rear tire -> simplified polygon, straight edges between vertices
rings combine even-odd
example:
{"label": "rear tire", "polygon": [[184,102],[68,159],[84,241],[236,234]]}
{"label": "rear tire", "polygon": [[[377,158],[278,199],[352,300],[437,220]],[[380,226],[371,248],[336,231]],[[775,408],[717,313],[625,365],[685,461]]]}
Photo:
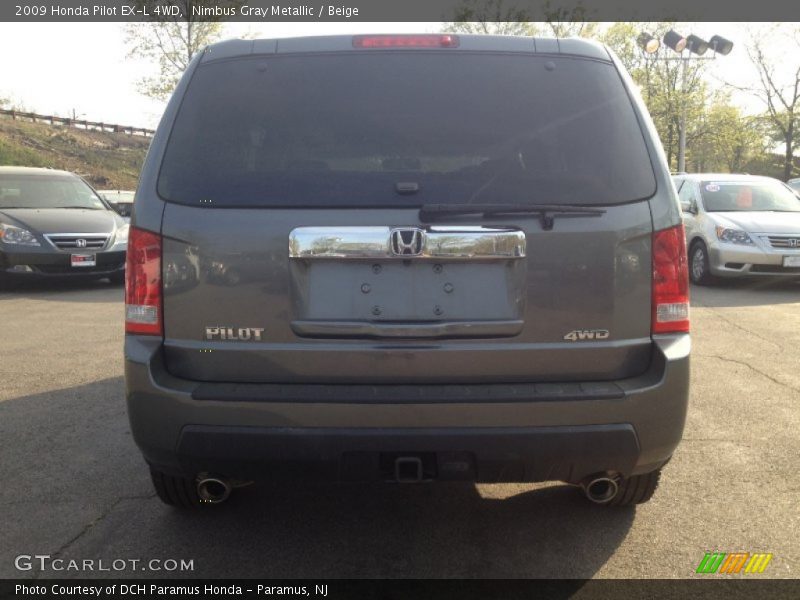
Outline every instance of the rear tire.
{"label": "rear tire", "polygon": [[710,270],[709,263],[709,257],[706,245],[701,241],[695,241],[691,246],[689,254],[689,271],[691,282],[697,285],[711,285],[715,283],[715,279]]}
{"label": "rear tire", "polygon": [[182,509],[194,509],[204,505],[198,494],[195,480],[191,478],[171,475],[155,469],[151,467],[150,472],[152,480],[156,493],[161,501],[168,505]]}
{"label": "rear tire", "polygon": [[641,475],[633,476],[623,480],[618,483],[618,492],[614,498],[605,505],[607,506],[628,506],[645,503],[651,499],[658,486],[661,473],[661,468],[655,471]]}

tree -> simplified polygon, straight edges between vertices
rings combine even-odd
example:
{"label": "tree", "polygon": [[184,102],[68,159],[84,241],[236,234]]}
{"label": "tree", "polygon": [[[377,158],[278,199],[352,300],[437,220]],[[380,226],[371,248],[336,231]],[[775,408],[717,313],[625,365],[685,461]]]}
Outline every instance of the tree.
{"label": "tree", "polygon": [[[660,137],[669,163],[674,169],[677,165],[681,112],[686,111],[687,162],[693,170],[706,169],[741,171],[748,165],[763,162],[765,155],[764,137],[772,130],[781,140],[783,134],[778,128],[764,128],[763,119],[743,115],[739,109],[731,105],[729,95],[713,94],[705,82],[707,62],[693,61],[687,63],[685,83],[683,77],[684,64],[677,60],[653,60],[642,52],[636,41],[641,31],[647,31],[659,39],[676,24],[671,22],[619,22],[604,26],[579,20],[586,17],[578,11],[554,10],[549,2],[545,2],[542,9],[547,21],[543,23],[511,23],[498,21],[516,13],[503,11],[502,0],[491,0],[489,5],[476,5],[475,0],[466,0],[461,7],[468,7],[458,14],[465,21],[451,24],[451,31],[470,33],[503,33],[517,35],[553,35],[557,37],[581,36],[598,39],[612,49],[629,72],[647,106]],[[795,149],[800,141],[800,135],[796,135]]]}
{"label": "tree", "polygon": [[[784,148],[783,177],[786,181],[793,176],[794,154],[800,144],[800,87],[800,27],[779,24],[773,26],[757,35],[752,33],[747,48],[747,53],[758,74],[758,84],[751,87],[736,87],[750,92],[764,103],[767,109],[766,115],[773,138],[783,143]],[[766,47],[767,42],[772,44],[771,48]]]}
{"label": "tree", "polygon": [[677,158],[678,150],[681,113],[685,107],[687,130],[687,156],[692,145],[699,144],[707,133],[703,119],[706,109],[711,99],[708,87],[704,84],[705,62],[689,62],[686,66],[685,88],[682,74],[683,64],[679,61],[652,60],[643,53],[636,41],[639,34],[645,30],[661,40],[665,32],[673,28],[674,22],[633,23],[621,22],[612,25],[599,34],[600,39],[616,53],[638,87],[651,115],[662,142],[669,164],[673,167],[673,158]]}
{"label": "tree", "polygon": [[515,8],[505,8],[503,0],[464,0],[455,10],[453,22],[443,24],[442,31],[454,33],[503,35],[532,36],[538,34],[538,27],[530,21],[529,15],[525,11]]}
{"label": "tree", "polygon": [[690,158],[696,170],[710,172],[716,171],[739,172],[746,170],[746,165],[765,159],[766,151],[763,118],[743,115],[740,108],[732,105],[728,94],[718,94],[706,111],[699,118],[695,128],[698,135],[692,142]]}
{"label": "tree", "polygon": [[539,35],[557,37],[593,37],[598,30],[598,23],[581,20],[586,16],[584,8],[580,7],[574,9],[554,8],[549,0],[541,6],[541,14],[545,19],[544,23],[531,21],[531,14],[524,10],[516,7],[506,7],[503,0],[463,0],[455,12],[455,22],[444,23],[443,31],[458,33],[529,36]]}
{"label": "tree", "polygon": [[0,108],[8,110],[13,110],[21,112],[34,112],[36,111],[28,108],[19,98],[3,93],[0,97]]}
{"label": "tree", "polygon": [[[159,20],[130,24],[126,28],[126,42],[131,46],[127,56],[139,58],[143,57],[158,63],[158,75],[143,78],[138,82],[141,93],[154,98],[163,100],[169,97],[194,56],[206,46],[220,39],[222,31],[221,16],[195,16],[192,7],[203,4],[194,0],[134,0],[137,9],[147,8],[150,16]],[[155,8],[166,4],[177,5],[182,9],[182,17],[161,17],[155,12]],[[236,6],[242,2],[229,1],[216,3],[220,8]]]}
{"label": "tree", "polygon": [[[598,28],[598,23],[594,22],[587,22],[581,21],[577,22],[565,21],[549,20],[545,22],[545,29],[555,37],[561,38],[570,37],[579,37],[592,38],[596,36]],[[556,15],[547,15],[550,16],[558,16]]]}
{"label": "tree", "polygon": [[622,22],[617,22],[598,33],[598,39],[609,47],[615,52],[626,69],[632,74],[645,66],[644,56],[636,41],[637,37],[642,30],[656,30],[664,26],[661,24]]}
{"label": "tree", "polygon": [[585,8],[580,5],[574,8],[569,9],[563,8],[554,8],[550,0],[546,0],[542,8],[545,19],[545,29],[555,37],[563,38],[566,37],[585,37],[590,38],[596,36],[598,31],[598,23],[584,20],[587,15]]}

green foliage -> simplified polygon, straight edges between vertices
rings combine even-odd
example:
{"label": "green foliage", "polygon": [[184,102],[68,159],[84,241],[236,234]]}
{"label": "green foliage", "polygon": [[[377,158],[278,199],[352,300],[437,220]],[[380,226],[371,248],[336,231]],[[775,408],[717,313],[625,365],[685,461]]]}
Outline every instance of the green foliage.
{"label": "green foliage", "polygon": [[39,167],[46,166],[45,162],[42,157],[33,150],[7,140],[0,138],[0,165],[5,166],[22,166]]}
{"label": "green foliage", "polygon": [[0,166],[18,166],[49,167],[76,172],[84,176],[96,186],[109,189],[135,189],[141,167],[151,138],[63,127],[0,117]]}
{"label": "green foliage", "polygon": [[690,157],[696,171],[717,172],[744,172],[747,165],[759,161],[766,154],[764,122],[762,118],[743,115],[740,108],[732,105],[726,97],[716,99],[703,113],[695,123],[695,133],[696,139],[692,141]]}

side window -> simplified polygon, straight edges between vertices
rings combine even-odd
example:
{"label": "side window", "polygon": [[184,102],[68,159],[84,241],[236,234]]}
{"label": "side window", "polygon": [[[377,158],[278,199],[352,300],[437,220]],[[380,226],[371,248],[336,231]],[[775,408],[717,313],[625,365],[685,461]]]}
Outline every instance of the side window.
{"label": "side window", "polygon": [[683,206],[684,203],[696,204],[696,200],[695,187],[693,183],[685,179],[679,189],[679,200]]}

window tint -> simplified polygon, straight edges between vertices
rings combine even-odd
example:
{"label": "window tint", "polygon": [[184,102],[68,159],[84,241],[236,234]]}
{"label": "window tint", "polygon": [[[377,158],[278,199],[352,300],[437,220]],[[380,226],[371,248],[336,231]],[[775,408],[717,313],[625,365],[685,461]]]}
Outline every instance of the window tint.
{"label": "window tint", "polygon": [[800,212],[800,199],[778,181],[768,181],[755,180],[730,182],[720,181],[702,181],[700,188],[705,209],[709,212],[744,211],[763,211]]}
{"label": "window tint", "polygon": [[[202,65],[195,73],[170,136],[158,183],[159,195],[173,202],[218,206],[415,206],[427,203],[529,203],[618,204],[648,197],[656,191],[653,171],[639,125],[618,74],[610,63],[574,58],[452,52],[395,51],[250,58]],[[413,195],[397,194],[396,184],[414,182],[420,189]]]}

